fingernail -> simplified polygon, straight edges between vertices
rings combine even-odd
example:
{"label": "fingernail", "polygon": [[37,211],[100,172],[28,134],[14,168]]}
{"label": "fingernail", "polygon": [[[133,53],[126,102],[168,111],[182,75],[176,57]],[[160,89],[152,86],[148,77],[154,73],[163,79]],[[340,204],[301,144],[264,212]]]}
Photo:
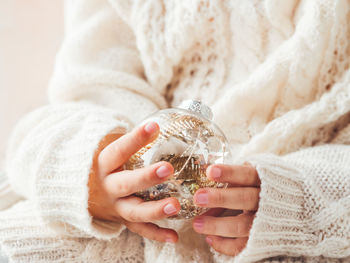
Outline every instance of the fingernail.
{"label": "fingernail", "polygon": [[221,173],[221,169],[216,167],[215,167],[211,169],[211,174],[212,178],[216,179],[220,177],[222,172]]}
{"label": "fingernail", "polygon": [[195,229],[196,230],[199,232],[201,232],[204,226],[204,220],[202,218],[198,218],[194,220],[193,226]]}
{"label": "fingernail", "polygon": [[164,213],[168,215],[174,214],[177,210],[176,210],[175,206],[171,204],[167,204],[163,209]]}
{"label": "fingernail", "polygon": [[197,195],[196,196],[196,203],[202,205],[208,204],[208,194],[206,193],[201,193]]}
{"label": "fingernail", "polygon": [[171,174],[171,170],[166,166],[164,165],[160,167],[156,170],[156,173],[159,178],[163,178],[169,176]]}
{"label": "fingernail", "polygon": [[211,238],[210,237],[206,237],[206,242],[210,245],[212,245],[213,242]]}
{"label": "fingernail", "polygon": [[150,134],[153,134],[157,129],[158,128],[156,123],[154,122],[149,122],[144,128],[145,131]]}
{"label": "fingernail", "polygon": [[168,237],[165,241],[168,243],[175,243],[175,241],[173,239],[169,238]]}

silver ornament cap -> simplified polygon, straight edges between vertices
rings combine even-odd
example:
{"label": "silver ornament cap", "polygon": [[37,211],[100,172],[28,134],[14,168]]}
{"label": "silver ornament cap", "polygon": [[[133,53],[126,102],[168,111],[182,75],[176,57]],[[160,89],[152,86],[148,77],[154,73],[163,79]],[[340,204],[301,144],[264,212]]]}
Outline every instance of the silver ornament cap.
{"label": "silver ornament cap", "polygon": [[178,107],[178,108],[188,110],[196,113],[201,115],[207,119],[210,120],[212,120],[213,116],[213,114],[209,106],[206,105],[200,101],[196,100],[184,100]]}

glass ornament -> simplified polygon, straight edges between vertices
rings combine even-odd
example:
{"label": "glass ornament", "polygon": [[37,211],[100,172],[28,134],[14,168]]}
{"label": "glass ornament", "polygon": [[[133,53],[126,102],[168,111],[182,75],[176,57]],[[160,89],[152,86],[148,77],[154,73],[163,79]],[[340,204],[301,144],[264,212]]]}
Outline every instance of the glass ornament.
{"label": "glass ornament", "polygon": [[211,187],[224,188],[228,184],[218,183],[208,179],[206,175],[206,170],[209,165],[214,164],[225,164],[229,159],[230,153],[226,137],[216,124],[212,122],[212,113],[209,107],[198,101],[189,100],[184,102],[177,108],[172,108],[161,110],[153,114],[144,120],[141,125],[147,122],[154,121],[159,125],[160,129],[159,136],[151,143],[141,149],[132,156],[125,165],[124,169],[132,170],[144,167],[162,161],[166,161],[172,164],[174,168],[174,174],[170,179],[165,182],[136,193],[135,195],[146,201],[158,200],[170,197],[174,197],[179,200],[181,207],[180,211],[177,215],[169,218],[186,219],[202,214],[209,209],[196,206],[193,202],[193,196],[199,188]]}

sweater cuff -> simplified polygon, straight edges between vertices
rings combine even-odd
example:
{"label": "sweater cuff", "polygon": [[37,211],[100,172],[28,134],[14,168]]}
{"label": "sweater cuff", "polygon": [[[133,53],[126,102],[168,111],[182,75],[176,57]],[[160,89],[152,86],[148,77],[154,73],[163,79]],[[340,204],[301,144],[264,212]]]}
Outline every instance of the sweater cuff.
{"label": "sweater cuff", "polygon": [[288,163],[281,157],[268,154],[263,154],[254,157],[247,161],[251,164],[256,167],[261,181],[261,186],[259,207],[251,229],[249,239],[245,249],[236,257],[235,262],[251,262],[266,258],[282,255],[295,256],[299,256],[305,248],[310,246],[310,243],[313,238],[312,234],[305,233],[306,226],[304,224],[304,202],[303,179],[300,172],[292,165]]}
{"label": "sweater cuff", "polygon": [[[87,115],[77,126],[73,134],[61,133],[70,139],[61,140],[51,149],[55,154],[50,155],[44,160],[45,164],[41,166],[37,174],[36,193],[37,203],[40,209],[40,213],[45,222],[51,227],[60,232],[80,232],[82,236],[91,236],[101,239],[109,239],[117,237],[125,228],[122,224],[98,220],[93,218],[88,211],[88,201],[89,195],[88,182],[94,155],[102,138],[112,131],[119,133],[125,133],[128,128],[128,123],[119,120],[109,112],[94,112],[90,111]],[[73,226],[73,228],[67,226],[66,224]]]}

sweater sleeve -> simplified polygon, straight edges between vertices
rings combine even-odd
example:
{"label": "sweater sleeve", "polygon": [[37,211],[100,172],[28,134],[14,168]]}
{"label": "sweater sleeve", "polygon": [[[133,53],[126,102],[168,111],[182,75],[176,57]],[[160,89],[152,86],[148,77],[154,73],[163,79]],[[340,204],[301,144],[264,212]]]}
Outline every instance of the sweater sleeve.
{"label": "sweater sleeve", "polygon": [[58,233],[51,228],[48,228],[38,213],[35,202],[31,200],[24,200],[9,209],[1,213],[0,222],[0,238],[1,246],[7,258],[12,262],[34,262],[38,263],[57,262],[92,262],[96,263],[117,262],[144,262],[142,237],[129,231],[123,231],[117,239],[107,240],[99,240],[95,238],[90,238],[83,233],[77,233],[77,229],[66,224],[66,234]]}
{"label": "sweater sleeve", "polygon": [[67,224],[73,226],[87,234],[98,238],[109,239],[119,235],[123,227],[117,224],[108,223],[92,219],[88,212],[88,181],[94,153],[101,139],[110,132],[124,133],[142,118],[165,105],[161,90],[149,86],[143,74],[143,67],[135,46],[133,33],[127,24],[123,22],[107,1],[97,0],[75,0],[66,2],[66,35],[56,60],[55,69],[49,89],[49,104],[25,116],[16,126],[8,146],[6,173],[13,188],[19,195],[36,202],[40,215],[46,223],[61,231]]}
{"label": "sweater sleeve", "polygon": [[[303,149],[284,156],[279,156],[268,154],[256,155],[248,161],[255,166],[261,179],[261,187],[259,208],[252,226],[248,243],[246,247],[233,262],[252,262],[266,258],[282,256],[300,257],[312,259],[319,258],[332,260],[350,258],[350,140],[350,129],[348,128],[332,143]],[[277,257],[273,262],[279,262]]]}

